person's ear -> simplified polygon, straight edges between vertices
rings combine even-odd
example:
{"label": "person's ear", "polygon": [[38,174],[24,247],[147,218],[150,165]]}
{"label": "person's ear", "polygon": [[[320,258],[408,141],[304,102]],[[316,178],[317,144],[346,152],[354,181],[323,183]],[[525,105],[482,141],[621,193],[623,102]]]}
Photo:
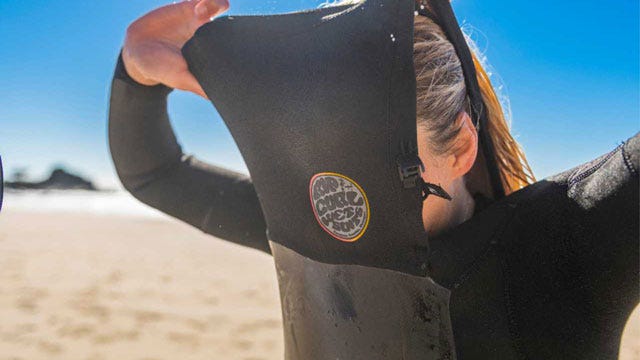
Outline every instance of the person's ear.
{"label": "person's ear", "polygon": [[461,111],[456,118],[456,123],[460,127],[460,131],[453,141],[454,145],[449,160],[449,164],[451,180],[456,179],[463,176],[469,172],[475,163],[478,152],[478,134],[469,114],[465,111]]}

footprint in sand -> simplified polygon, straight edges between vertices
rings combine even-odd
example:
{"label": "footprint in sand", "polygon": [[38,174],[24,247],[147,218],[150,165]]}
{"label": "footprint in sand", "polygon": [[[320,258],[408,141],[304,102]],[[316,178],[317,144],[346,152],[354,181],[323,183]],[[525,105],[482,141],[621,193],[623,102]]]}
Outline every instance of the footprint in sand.
{"label": "footprint in sand", "polygon": [[101,290],[98,286],[94,286],[81,291],[76,294],[74,299],[68,302],[68,305],[75,311],[85,316],[96,318],[101,321],[107,321],[111,315],[111,310],[106,306],[102,305],[99,301]]}
{"label": "footprint in sand", "polygon": [[15,303],[16,308],[22,311],[29,313],[34,313],[37,311],[39,299],[40,300],[47,297],[48,293],[45,289],[31,288],[23,288],[18,290],[19,295]]}
{"label": "footprint in sand", "polygon": [[99,286],[95,285],[93,285],[77,292],[76,296],[79,298],[84,299],[93,299],[97,298],[100,294],[101,290]]}
{"label": "footprint in sand", "polygon": [[111,316],[111,310],[107,307],[98,303],[84,302],[77,302],[74,304],[72,304],[73,309],[77,312],[85,316],[96,318],[103,322],[107,321]]}
{"label": "footprint in sand", "polygon": [[234,348],[242,350],[249,350],[254,347],[252,346],[254,345],[253,341],[245,339],[234,339],[231,343]]}
{"label": "footprint in sand", "polygon": [[162,313],[154,311],[141,310],[137,310],[133,312],[133,316],[139,325],[145,325],[151,323],[162,321],[166,317]]}
{"label": "footprint in sand", "polygon": [[38,348],[40,351],[45,353],[49,355],[55,355],[59,354],[63,352],[63,347],[60,345],[56,343],[43,340],[42,340],[38,342]]}
{"label": "footprint in sand", "polygon": [[181,332],[173,331],[166,334],[167,339],[175,343],[182,345],[191,346],[189,347],[195,348],[200,346],[200,336],[197,334],[185,332]]}
{"label": "footprint in sand", "polygon": [[184,320],[184,322],[188,327],[197,332],[201,333],[206,332],[206,331],[208,327],[208,323],[205,321],[194,319],[188,319]]}
{"label": "footprint in sand", "polygon": [[254,321],[248,322],[240,324],[235,330],[236,332],[241,334],[257,332],[263,329],[278,329],[282,326],[280,320],[274,319],[262,319]]}
{"label": "footprint in sand", "polygon": [[10,330],[2,332],[0,332],[0,340],[4,342],[15,344],[19,343],[21,344],[28,345],[33,342],[33,335],[38,329],[36,324],[30,323],[24,324],[19,324],[14,327]]}
{"label": "footprint in sand", "polygon": [[140,334],[139,330],[117,330],[112,332],[97,334],[92,338],[93,343],[98,345],[103,344],[108,344],[116,342],[131,341],[137,340]]}
{"label": "footprint in sand", "polygon": [[57,334],[61,337],[67,337],[75,339],[92,335],[95,331],[95,327],[90,324],[68,324],[63,326],[58,329]]}

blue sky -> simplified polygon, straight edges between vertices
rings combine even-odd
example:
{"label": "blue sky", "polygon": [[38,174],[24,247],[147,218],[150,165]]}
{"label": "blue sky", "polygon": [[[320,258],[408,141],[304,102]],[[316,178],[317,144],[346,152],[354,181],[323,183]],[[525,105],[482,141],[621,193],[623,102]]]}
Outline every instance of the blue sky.
{"label": "blue sky", "polygon": [[[504,87],[503,92],[510,100],[513,117],[513,131],[523,146],[538,178],[544,177],[589,160],[611,149],[640,129],[639,55],[639,6],[637,0],[619,0],[614,2],[541,0],[534,2],[487,0],[480,1],[454,0],[453,5],[458,17],[487,56],[495,77]],[[22,1],[2,0],[0,6],[0,149],[8,172],[24,166],[33,176],[41,176],[55,164],[61,164],[94,178],[102,185],[116,186],[117,182],[107,148],[106,129],[109,87],[114,65],[127,24],[147,11],[168,2],[152,0],[45,1],[41,0]],[[169,112],[184,150],[208,161],[242,171],[246,171],[241,157],[230,135],[211,104],[193,95],[175,91],[171,96]],[[253,0],[231,0],[231,14],[252,13],[276,13],[316,7],[322,1],[300,0],[257,1]]]}

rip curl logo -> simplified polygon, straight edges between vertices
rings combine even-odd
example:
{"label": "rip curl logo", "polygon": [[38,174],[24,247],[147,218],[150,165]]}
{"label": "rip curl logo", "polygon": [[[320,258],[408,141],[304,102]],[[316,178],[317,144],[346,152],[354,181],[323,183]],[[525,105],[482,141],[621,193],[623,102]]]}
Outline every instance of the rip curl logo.
{"label": "rip curl logo", "polygon": [[370,216],[369,205],[365,192],[355,181],[343,175],[335,173],[319,173],[312,177],[310,184],[310,197],[314,214],[321,227],[336,239],[347,242],[355,242],[364,234],[368,225]]}

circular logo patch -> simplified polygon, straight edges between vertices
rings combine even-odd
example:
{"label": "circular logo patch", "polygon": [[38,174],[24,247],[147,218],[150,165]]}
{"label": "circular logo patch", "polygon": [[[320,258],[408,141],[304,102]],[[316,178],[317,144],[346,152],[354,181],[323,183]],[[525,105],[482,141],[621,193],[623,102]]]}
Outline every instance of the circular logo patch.
{"label": "circular logo patch", "polygon": [[355,181],[341,174],[327,172],[317,174],[310,180],[310,198],[315,217],[322,228],[336,239],[347,242],[356,242],[364,233],[368,225],[370,216],[369,205],[365,192]]}

